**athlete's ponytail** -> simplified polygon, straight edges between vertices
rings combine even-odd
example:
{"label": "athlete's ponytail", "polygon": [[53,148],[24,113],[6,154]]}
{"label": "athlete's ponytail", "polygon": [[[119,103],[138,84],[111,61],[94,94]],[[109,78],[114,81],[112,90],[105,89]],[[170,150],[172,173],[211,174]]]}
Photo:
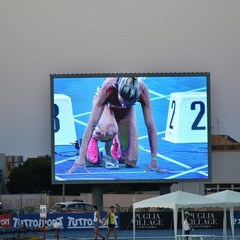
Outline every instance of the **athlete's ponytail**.
{"label": "athlete's ponytail", "polygon": [[119,93],[125,100],[130,101],[138,101],[140,96],[140,91],[139,82],[138,78],[134,77],[123,77],[122,79],[121,77],[118,83],[118,89]]}

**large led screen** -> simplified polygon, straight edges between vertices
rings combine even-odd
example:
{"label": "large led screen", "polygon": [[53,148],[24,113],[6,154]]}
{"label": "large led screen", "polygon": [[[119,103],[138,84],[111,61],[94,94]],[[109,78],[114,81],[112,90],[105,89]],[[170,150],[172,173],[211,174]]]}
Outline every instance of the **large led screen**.
{"label": "large led screen", "polygon": [[50,74],[51,86],[51,112],[52,146],[52,183],[59,183],[114,183],[167,182],[189,180],[208,180],[210,173],[210,148],[209,139],[210,105],[209,90],[210,73],[175,73],[137,74]]}

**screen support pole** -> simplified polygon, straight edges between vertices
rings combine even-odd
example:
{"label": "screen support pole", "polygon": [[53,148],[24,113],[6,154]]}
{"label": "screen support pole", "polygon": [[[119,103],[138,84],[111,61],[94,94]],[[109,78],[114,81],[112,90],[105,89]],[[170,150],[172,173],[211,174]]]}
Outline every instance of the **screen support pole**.
{"label": "screen support pole", "polygon": [[94,184],[96,185],[92,185],[92,203],[93,205],[97,205],[99,210],[103,210],[103,185],[99,184]]}
{"label": "screen support pole", "polygon": [[159,189],[160,195],[162,195],[167,194],[171,192],[171,189],[170,189],[173,183],[163,183],[159,184]]}
{"label": "screen support pole", "polygon": [[65,184],[63,182],[62,187],[62,201],[65,202]]}

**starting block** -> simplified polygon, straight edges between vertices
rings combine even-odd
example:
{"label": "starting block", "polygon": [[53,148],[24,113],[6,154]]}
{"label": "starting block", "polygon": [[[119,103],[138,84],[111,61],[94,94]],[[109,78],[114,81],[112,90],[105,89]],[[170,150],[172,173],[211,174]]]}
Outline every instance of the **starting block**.
{"label": "starting block", "polygon": [[86,163],[87,167],[103,167],[107,169],[118,169],[119,167],[119,161],[109,156],[105,155],[104,156],[102,152],[99,152],[99,157],[97,162],[95,163],[90,163],[86,156]]}
{"label": "starting block", "polygon": [[168,112],[167,122],[165,135],[164,140],[174,143],[202,143],[207,142],[208,138],[207,107],[207,96],[206,92],[175,92],[170,95],[170,100]]}
{"label": "starting block", "polygon": [[54,117],[53,122],[54,120],[54,129],[55,145],[69,145],[76,140],[76,133],[74,120],[72,106],[71,98],[69,96],[62,94],[54,94],[54,107],[53,111]]}
{"label": "starting block", "polygon": [[109,156],[108,156],[101,154],[101,158],[100,156],[101,162],[103,167],[109,169],[118,169],[119,167],[119,161]]}

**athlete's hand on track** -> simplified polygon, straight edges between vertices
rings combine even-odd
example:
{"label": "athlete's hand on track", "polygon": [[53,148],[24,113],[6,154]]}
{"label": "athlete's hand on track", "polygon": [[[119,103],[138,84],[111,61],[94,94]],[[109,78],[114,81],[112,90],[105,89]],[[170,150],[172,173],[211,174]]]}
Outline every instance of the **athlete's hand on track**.
{"label": "athlete's hand on track", "polygon": [[72,166],[70,170],[67,171],[67,173],[72,173],[79,167],[83,167],[83,171],[87,173],[89,173],[88,169],[86,167],[86,163],[84,158],[83,162],[80,157],[75,161],[75,162],[73,166]]}
{"label": "athlete's hand on track", "polygon": [[162,173],[166,173],[170,171],[169,170],[160,168],[158,165],[156,160],[151,160],[151,161],[146,170],[144,171],[147,172],[152,170],[154,171]]}

